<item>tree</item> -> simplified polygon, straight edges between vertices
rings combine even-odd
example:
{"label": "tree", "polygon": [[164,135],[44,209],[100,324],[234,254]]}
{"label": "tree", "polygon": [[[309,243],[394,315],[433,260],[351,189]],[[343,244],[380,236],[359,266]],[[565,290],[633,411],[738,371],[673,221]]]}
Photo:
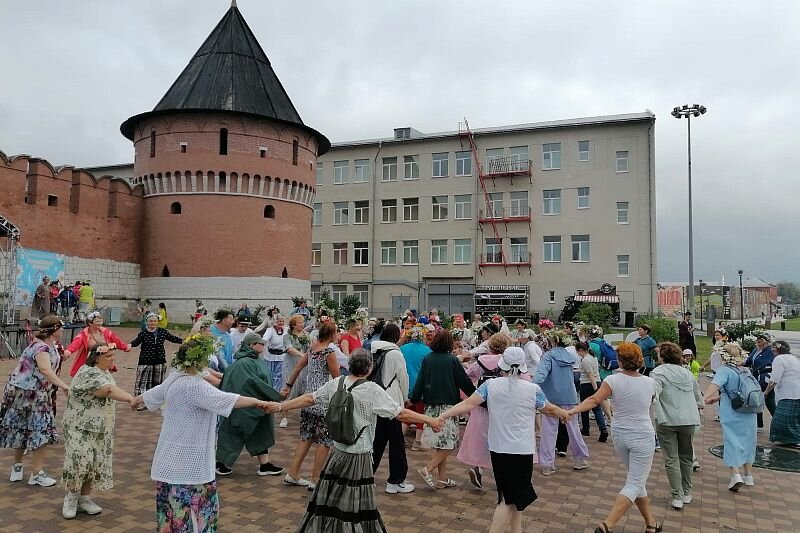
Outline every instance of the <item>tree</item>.
{"label": "tree", "polygon": [[339,308],[339,315],[341,319],[346,320],[351,317],[355,315],[356,311],[360,308],[361,304],[360,298],[357,295],[351,294],[344,297],[341,301]]}
{"label": "tree", "polygon": [[607,304],[585,303],[580,308],[575,317],[575,320],[590,325],[597,325],[606,330],[612,326],[613,312],[612,307]]}
{"label": "tree", "polygon": [[666,317],[654,315],[643,314],[636,317],[636,323],[637,327],[643,324],[648,325],[651,329],[650,336],[657,342],[670,342],[677,343],[678,339],[677,326],[675,320]]}
{"label": "tree", "polygon": [[800,285],[794,282],[786,281],[777,282],[778,295],[785,299],[789,303],[800,303]]}

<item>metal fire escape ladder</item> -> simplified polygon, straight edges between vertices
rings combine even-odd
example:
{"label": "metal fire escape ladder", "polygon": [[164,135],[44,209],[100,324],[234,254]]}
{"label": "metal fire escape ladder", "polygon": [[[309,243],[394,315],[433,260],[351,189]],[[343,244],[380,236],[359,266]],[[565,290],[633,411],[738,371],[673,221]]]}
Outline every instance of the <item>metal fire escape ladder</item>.
{"label": "metal fire escape ladder", "polygon": [[[491,226],[494,237],[500,244],[499,263],[502,264],[507,273],[507,264],[505,260],[502,243],[502,239],[498,231],[495,217],[494,216],[493,206],[490,199],[477,146],[475,142],[474,136],[469,127],[467,119],[464,117],[464,121],[459,123],[459,138],[466,138],[474,159],[478,174],[478,178],[484,197],[486,212],[489,215],[488,222]],[[482,268],[479,262],[479,268],[482,273]],[[482,224],[479,219],[478,224]]]}

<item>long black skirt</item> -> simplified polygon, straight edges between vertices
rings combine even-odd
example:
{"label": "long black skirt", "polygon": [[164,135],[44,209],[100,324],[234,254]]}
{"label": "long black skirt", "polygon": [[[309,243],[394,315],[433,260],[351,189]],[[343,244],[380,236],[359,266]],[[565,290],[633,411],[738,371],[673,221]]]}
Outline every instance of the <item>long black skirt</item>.
{"label": "long black skirt", "polygon": [[532,484],[533,466],[533,455],[524,455],[490,452],[492,464],[498,495],[498,504],[503,502],[507,505],[514,505],[518,511],[522,511],[538,498]]}

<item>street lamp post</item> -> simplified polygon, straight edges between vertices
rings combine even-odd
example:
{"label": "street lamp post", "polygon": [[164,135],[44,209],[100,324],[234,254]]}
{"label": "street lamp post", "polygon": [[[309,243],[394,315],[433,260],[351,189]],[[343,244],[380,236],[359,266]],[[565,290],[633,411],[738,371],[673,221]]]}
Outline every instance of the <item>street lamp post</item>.
{"label": "street lamp post", "polygon": [[743,280],[742,282],[743,274],[743,270],[739,269],[738,272],[739,279],[740,297],[740,322],[743,327],[744,325],[744,309],[743,286]]}
{"label": "street lamp post", "polygon": [[671,114],[676,118],[687,118],[688,174],[688,197],[689,217],[688,232],[689,254],[688,291],[687,298],[690,305],[690,310],[694,312],[694,292],[693,269],[693,220],[692,197],[692,183],[691,142],[691,116],[698,117],[707,112],[706,106],[694,104],[690,106],[686,105],[674,108]]}
{"label": "street lamp post", "polygon": [[699,279],[700,301],[700,320],[701,330],[705,330],[705,328],[703,324],[704,323],[703,308],[703,292],[704,294],[703,288],[704,284],[702,279]]}

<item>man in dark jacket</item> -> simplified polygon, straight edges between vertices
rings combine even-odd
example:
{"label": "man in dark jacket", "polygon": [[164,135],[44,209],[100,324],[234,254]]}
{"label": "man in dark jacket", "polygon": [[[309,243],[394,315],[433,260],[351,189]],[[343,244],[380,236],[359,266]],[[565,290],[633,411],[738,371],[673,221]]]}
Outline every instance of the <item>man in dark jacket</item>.
{"label": "man in dark jacket", "polygon": [[694,327],[691,321],[692,312],[686,311],[683,316],[683,320],[678,325],[679,343],[682,350],[689,349],[696,355],[697,351],[693,331],[694,333]]}
{"label": "man in dark jacket", "polygon": [[[766,391],[770,378],[772,370],[772,365],[775,357],[770,344],[770,337],[766,332],[756,333],[756,346],[750,353],[743,366],[751,368],[752,373],[759,383],[761,387],[762,391]],[[776,408],[775,395],[774,390],[765,396],[765,405],[772,416]],[[763,430],[763,413],[759,412],[757,415],[757,425],[760,430]]]}
{"label": "man in dark jacket", "polygon": [[[251,456],[257,457],[259,462],[258,475],[280,475],[284,469],[269,462],[269,448],[275,445],[275,437],[273,416],[255,408],[235,409],[228,418],[223,418],[219,425],[216,458],[216,472],[220,475],[228,475],[232,473],[231,468],[245,446]],[[265,348],[265,342],[259,334],[251,333],[244,337],[231,365],[227,367],[220,388],[224,391],[257,398],[262,400],[281,401],[281,396],[272,386],[272,378],[268,365],[261,355]]]}

